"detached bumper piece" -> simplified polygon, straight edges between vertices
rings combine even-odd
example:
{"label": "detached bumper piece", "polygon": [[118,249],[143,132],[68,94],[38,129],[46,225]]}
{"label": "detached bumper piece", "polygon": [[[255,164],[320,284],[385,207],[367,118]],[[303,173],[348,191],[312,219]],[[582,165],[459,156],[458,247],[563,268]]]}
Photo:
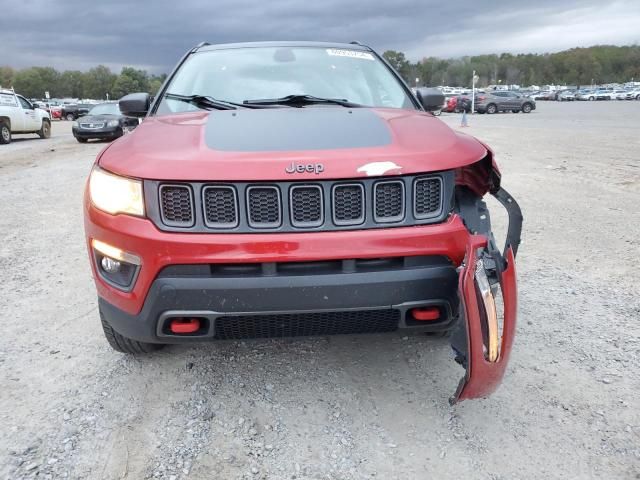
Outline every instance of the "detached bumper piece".
{"label": "detached bumper piece", "polygon": [[520,241],[522,218],[521,211],[514,199],[505,190],[501,189],[493,194],[506,209],[509,215],[509,224],[505,248],[502,253],[496,249],[493,239],[483,235],[471,235],[467,244],[465,259],[459,272],[459,295],[461,300],[463,320],[452,338],[452,346],[456,354],[456,361],[467,370],[450,402],[454,404],[462,400],[487,397],[497,389],[504,375],[513,343],[515,333],[517,312],[517,296],[515,258]]}

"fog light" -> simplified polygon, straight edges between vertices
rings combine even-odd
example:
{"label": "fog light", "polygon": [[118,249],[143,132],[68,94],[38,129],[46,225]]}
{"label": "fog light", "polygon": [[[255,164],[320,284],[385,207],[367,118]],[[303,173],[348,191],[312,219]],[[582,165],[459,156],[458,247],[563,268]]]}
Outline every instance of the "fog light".
{"label": "fog light", "polygon": [[104,271],[108,273],[116,273],[120,270],[121,264],[117,261],[105,256],[106,257],[103,257],[101,261],[101,265]]}
{"label": "fog light", "polygon": [[139,257],[123,250],[95,239],[91,242],[96,263],[96,270],[100,277],[106,282],[122,290],[128,291],[132,288],[141,262]]}

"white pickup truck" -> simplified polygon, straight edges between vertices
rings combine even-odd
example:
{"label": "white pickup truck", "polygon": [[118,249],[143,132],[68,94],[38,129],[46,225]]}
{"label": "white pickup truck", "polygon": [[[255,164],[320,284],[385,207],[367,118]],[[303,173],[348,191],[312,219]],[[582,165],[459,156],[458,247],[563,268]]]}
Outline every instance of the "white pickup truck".
{"label": "white pickup truck", "polygon": [[0,90],[0,144],[7,144],[11,142],[12,134],[19,134],[36,133],[42,138],[49,138],[51,133],[51,120],[49,114],[44,110],[35,107],[27,100],[23,97],[10,90]]}

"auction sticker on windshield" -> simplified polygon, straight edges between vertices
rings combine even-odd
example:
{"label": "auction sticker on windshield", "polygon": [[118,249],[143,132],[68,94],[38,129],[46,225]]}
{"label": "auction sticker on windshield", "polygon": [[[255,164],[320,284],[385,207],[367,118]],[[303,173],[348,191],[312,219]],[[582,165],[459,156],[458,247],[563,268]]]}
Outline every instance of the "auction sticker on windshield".
{"label": "auction sticker on windshield", "polygon": [[356,58],[360,59],[375,60],[374,56],[371,53],[353,50],[337,49],[327,49],[328,55],[335,56],[345,57]]}

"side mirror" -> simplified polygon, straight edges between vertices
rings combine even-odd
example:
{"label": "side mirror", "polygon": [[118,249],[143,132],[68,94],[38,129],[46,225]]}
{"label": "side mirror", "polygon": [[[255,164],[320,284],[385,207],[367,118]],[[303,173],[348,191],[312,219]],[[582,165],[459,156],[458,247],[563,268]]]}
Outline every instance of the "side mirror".
{"label": "side mirror", "polygon": [[122,97],[119,101],[119,108],[123,115],[137,117],[145,117],[150,107],[150,97],[148,93],[133,93]]}
{"label": "side mirror", "polygon": [[435,111],[442,109],[444,104],[445,98],[443,94],[439,89],[423,87],[416,89],[416,94],[418,99],[425,110],[430,112]]}

